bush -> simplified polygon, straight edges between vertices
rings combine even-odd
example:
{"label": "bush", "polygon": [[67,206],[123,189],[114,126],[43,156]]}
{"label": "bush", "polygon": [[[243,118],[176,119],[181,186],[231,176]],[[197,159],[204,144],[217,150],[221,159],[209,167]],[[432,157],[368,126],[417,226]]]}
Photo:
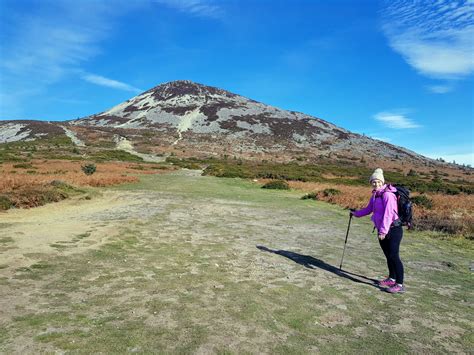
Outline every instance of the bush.
{"label": "bush", "polygon": [[272,189],[289,190],[289,185],[286,181],[282,180],[273,180],[275,181],[271,181],[262,186],[262,188],[268,189]]}
{"label": "bush", "polygon": [[473,239],[474,228],[472,224],[470,224],[462,219],[455,219],[445,216],[437,214],[427,215],[421,216],[415,220],[414,227],[417,230],[426,230],[437,231],[448,234],[453,235],[464,235],[468,237],[468,239]]}
{"label": "bush", "polygon": [[445,194],[452,195],[457,195],[461,193],[461,189],[455,186],[451,187],[448,187],[445,192],[447,193]]}
{"label": "bush", "polygon": [[34,169],[33,165],[30,163],[22,163],[18,164],[15,164],[14,163],[13,168],[30,169]]}
{"label": "bush", "polygon": [[0,210],[7,210],[13,207],[14,205],[10,199],[6,196],[2,195],[0,195]]}
{"label": "bush", "polygon": [[318,200],[318,196],[317,193],[313,192],[314,193],[310,193],[306,194],[300,198],[303,200],[309,199]]}
{"label": "bush", "polygon": [[408,176],[414,177],[418,176],[418,174],[415,170],[411,169],[410,169],[407,175]]}
{"label": "bush", "polygon": [[119,150],[105,150],[96,153],[91,156],[91,160],[98,162],[109,161],[117,161],[138,162],[143,162],[143,158],[137,156],[125,151]]}
{"label": "bush", "polygon": [[50,183],[50,185],[55,187],[59,187],[70,186],[67,183],[61,180],[52,180]]}
{"label": "bush", "polygon": [[414,203],[414,204],[428,209],[432,209],[433,207],[433,202],[431,199],[424,195],[419,195],[411,198],[412,203]]}
{"label": "bush", "polygon": [[195,163],[185,163],[187,164],[183,164],[181,167],[186,169],[195,170],[200,170],[201,168],[201,166],[199,164]]}
{"label": "bush", "polygon": [[96,171],[96,165],[94,164],[87,164],[82,166],[81,167],[82,171],[87,175],[91,175],[95,173]]}
{"label": "bush", "polygon": [[326,197],[328,197],[337,195],[341,194],[341,191],[336,189],[330,188],[328,188],[324,190],[323,189],[322,194]]}

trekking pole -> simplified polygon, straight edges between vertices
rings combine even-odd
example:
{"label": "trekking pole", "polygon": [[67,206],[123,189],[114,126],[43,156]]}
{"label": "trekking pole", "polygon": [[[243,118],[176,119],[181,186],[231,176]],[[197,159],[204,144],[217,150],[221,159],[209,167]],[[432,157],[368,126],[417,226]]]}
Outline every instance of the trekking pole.
{"label": "trekking pole", "polygon": [[350,226],[353,215],[351,213],[350,216],[347,229],[345,240],[343,252],[342,256],[339,270],[342,270],[342,267],[344,255],[347,242]]}

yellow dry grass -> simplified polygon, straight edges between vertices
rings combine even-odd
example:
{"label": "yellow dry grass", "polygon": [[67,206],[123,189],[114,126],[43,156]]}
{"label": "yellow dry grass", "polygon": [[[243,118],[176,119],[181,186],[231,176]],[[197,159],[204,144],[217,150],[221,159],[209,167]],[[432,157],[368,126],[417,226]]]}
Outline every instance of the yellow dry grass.
{"label": "yellow dry grass", "polygon": [[[424,195],[433,201],[433,205],[432,209],[416,206],[414,208],[414,222],[417,228],[422,229],[435,229],[455,234],[461,234],[472,236],[474,229],[474,195],[461,194],[457,195],[431,194]],[[317,183],[290,181],[289,184],[291,188],[300,190],[305,193],[318,192],[332,188],[342,192],[339,194],[325,197],[321,194],[317,196],[322,200],[339,205],[345,208],[361,208],[366,206],[371,195],[371,187],[354,186],[326,183]]]}
{"label": "yellow dry grass", "polygon": [[54,180],[59,180],[74,186],[106,186],[137,181],[138,177],[129,175],[138,173],[143,174],[159,173],[161,170],[152,169],[152,167],[144,166],[137,163],[121,162],[113,162],[99,163],[95,164],[97,169],[94,175],[86,176],[80,167],[86,163],[77,161],[51,160],[34,160],[29,163],[30,167],[18,167],[19,163],[3,163],[0,168],[0,193],[7,193],[35,186],[40,186],[51,183]]}

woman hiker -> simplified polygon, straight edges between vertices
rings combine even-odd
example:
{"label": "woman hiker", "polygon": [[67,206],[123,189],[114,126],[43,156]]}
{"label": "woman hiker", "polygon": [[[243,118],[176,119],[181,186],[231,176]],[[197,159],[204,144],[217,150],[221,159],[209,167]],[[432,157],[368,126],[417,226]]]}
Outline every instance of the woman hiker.
{"label": "woman hiker", "polygon": [[372,213],[371,217],[378,234],[379,243],[387,260],[389,275],[386,279],[379,281],[379,285],[383,287],[388,287],[387,291],[391,293],[402,293],[406,291],[403,285],[404,271],[403,265],[399,255],[399,249],[403,234],[401,223],[398,217],[397,199],[394,193],[396,189],[390,185],[386,185],[385,182],[382,169],[379,168],[374,171],[369,180],[372,187],[373,187],[372,196],[367,206],[360,210],[351,210],[351,215],[358,217],[362,217]]}

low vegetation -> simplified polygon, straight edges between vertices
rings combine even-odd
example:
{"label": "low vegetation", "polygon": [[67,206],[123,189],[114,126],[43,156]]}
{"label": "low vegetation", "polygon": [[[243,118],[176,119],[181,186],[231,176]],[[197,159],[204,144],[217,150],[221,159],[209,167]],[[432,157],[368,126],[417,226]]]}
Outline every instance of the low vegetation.
{"label": "low vegetation", "polygon": [[[208,160],[201,163],[208,165],[204,174],[220,177],[238,177],[245,178],[278,179],[307,182],[331,182],[335,184],[340,184],[354,186],[367,186],[367,177],[373,172],[373,168],[334,162],[321,161],[317,164],[302,164],[297,162],[282,164],[263,162],[249,162],[238,160]],[[443,174],[435,169],[429,174],[423,174],[415,175],[398,171],[385,170],[386,181],[406,186],[411,190],[421,193],[426,192],[454,195],[463,193],[468,194],[474,194],[474,182],[460,179],[451,180],[446,177],[440,178]]]}
{"label": "low vegetation", "polygon": [[134,162],[143,162],[142,158],[125,151],[119,150],[104,150],[102,151],[96,152],[90,155],[90,159],[97,162],[119,161]]}
{"label": "low vegetation", "polygon": [[[297,163],[283,164],[246,162],[237,160],[211,160],[203,162],[208,165],[203,173],[220,177],[238,177],[252,179],[260,179],[264,185],[270,179],[288,180],[290,187],[299,189],[307,193],[302,198],[320,200],[339,205],[346,208],[359,208],[366,205],[370,191],[367,182],[367,177],[372,173],[372,169],[355,166],[339,165],[335,163],[323,163],[316,165],[302,165]],[[474,182],[450,176],[442,171],[434,170],[429,173],[416,172],[412,168],[406,172],[385,170],[386,181],[390,183],[407,186],[412,192],[414,205],[415,228],[419,230],[431,230],[456,235],[461,235],[471,238],[474,234]]]}
{"label": "low vegetation", "polygon": [[[460,194],[455,196],[438,193],[432,193],[420,194],[416,192],[413,194],[414,208],[414,228],[417,230],[437,231],[452,235],[460,235],[472,239],[474,234],[474,195]],[[331,183],[317,183],[290,181],[289,184],[292,189],[296,189],[306,193],[302,198],[324,201],[341,206],[345,208],[361,208],[367,205],[371,193],[370,187],[366,186],[335,185]],[[331,189],[337,189],[341,193],[333,194],[327,193]]]}
{"label": "low vegetation", "polygon": [[[2,176],[0,183],[0,208],[4,209],[22,204],[11,197],[27,187],[41,186],[37,193],[51,188],[48,184],[55,179],[61,179],[73,186],[104,186],[136,181],[136,174],[154,173],[172,168],[203,169],[205,175],[234,178],[257,179],[264,184],[274,180],[289,182],[290,187],[299,189],[306,194],[303,198],[320,200],[346,207],[360,207],[366,203],[370,188],[367,184],[367,177],[373,172],[373,167],[363,166],[367,162],[349,164],[341,162],[324,160],[310,164],[299,157],[290,163],[279,163],[268,161],[247,161],[233,157],[200,159],[196,158],[181,159],[175,156],[168,157],[165,165],[144,163],[141,158],[127,152],[95,147],[91,150],[74,147],[68,138],[57,137],[49,140],[30,142],[17,142],[0,145],[0,169]],[[423,230],[436,230],[451,234],[474,235],[474,214],[472,169],[466,168],[454,176],[440,169],[431,168],[417,169],[410,167],[403,169],[394,165],[384,167],[386,180],[391,183],[407,186],[412,192],[415,209],[415,218],[416,228]],[[80,168],[90,165],[85,175]],[[92,165],[96,167],[96,172],[92,172]]]}
{"label": "low vegetation", "polygon": [[272,180],[263,185],[262,188],[266,189],[270,189],[287,190],[290,188],[288,183],[284,180]]}
{"label": "low vegetation", "polygon": [[[29,208],[43,205],[50,202],[56,202],[80,194],[87,194],[83,187],[94,187],[107,186],[138,181],[137,169],[140,169],[140,174],[153,174],[168,170],[170,167],[154,164],[139,165],[135,163],[113,162],[81,165],[81,161],[53,160],[31,160],[20,165],[14,162],[5,162],[0,165],[0,171],[2,178],[0,182],[0,210],[6,210],[12,208]],[[85,173],[94,171],[95,173]]]}
{"label": "low vegetation", "polygon": [[81,165],[81,170],[87,175],[91,175],[95,173],[96,171],[96,165],[94,164],[87,164],[82,166]]}
{"label": "low vegetation", "polygon": [[65,183],[59,184],[53,184],[54,180],[51,184],[46,184],[33,186],[29,186],[19,190],[14,193],[10,193],[3,196],[5,204],[0,204],[0,209],[7,209],[15,207],[24,207],[28,208],[40,206],[53,202],[57,202],[76,195],[85,193],[85,191],[74,187]]}
{"label": "low vegetation", "polygon": [[415,196],[411,198],[412,202],[416,205],[430,210],[433,208],[433,200],[426,196],[427,195],[422,194],[422,195]]}

